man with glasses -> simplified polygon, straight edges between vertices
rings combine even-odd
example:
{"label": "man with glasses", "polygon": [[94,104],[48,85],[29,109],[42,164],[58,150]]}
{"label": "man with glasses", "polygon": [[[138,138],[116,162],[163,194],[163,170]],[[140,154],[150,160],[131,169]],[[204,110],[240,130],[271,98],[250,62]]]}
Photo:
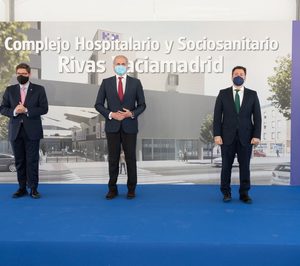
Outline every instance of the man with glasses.
{"label": "man with glasses", "polygon": [[28,195],[27,186],[30,190],[30,196],[35,199],[40,198],[41,194],[37,191],[39,179],[39,147],[40,139],[43,138],[43,132],[41,120],[41,115],[48,113],[48,103],[44,87],[34,84],[29,81],[31,70],[30,66],[24,63],[22,63],[16,66],[16,73],[18,84],[13,85],[6,88],[0,108],[1,114],[10,118],[9,125],[9,139],[11,143],[15,158],[19,188],[13,195],[13,198],[18,198]]}

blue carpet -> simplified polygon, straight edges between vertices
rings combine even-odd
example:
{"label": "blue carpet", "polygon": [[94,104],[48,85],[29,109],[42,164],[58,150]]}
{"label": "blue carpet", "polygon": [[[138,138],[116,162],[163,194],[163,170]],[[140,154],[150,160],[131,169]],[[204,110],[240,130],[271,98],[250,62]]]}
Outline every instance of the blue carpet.
{"label": "blue carpet", "polygon": [[300,187],[262,186],[253,186],[250,194],[254,201],[252,205],[243,204],[238,199],[238,187],[233,187],[233,201],[229,203],[222,203],[218,186],[189,185],[139,185],[137,191],[137,198],[133,200],[126,200],[126,186],[119,186],[120,197],[107,202],[104,197],[107,189],[107,185],[40,185],[41,199],[36,201],[28,197],[12,200],[11,195],[16,189],[16,185],[0,185],[0,192],[0,262],[0,266],[19,265],[127,265],[241,265],[245,266],[272,265],[300,265]]}

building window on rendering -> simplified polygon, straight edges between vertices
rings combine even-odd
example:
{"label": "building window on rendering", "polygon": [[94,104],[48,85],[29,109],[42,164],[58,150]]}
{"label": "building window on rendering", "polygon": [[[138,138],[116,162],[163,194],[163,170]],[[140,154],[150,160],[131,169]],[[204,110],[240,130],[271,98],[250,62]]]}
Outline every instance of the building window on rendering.
{"label": "building window on rendering", "polygon": [[275,128],[275,121],[272,121],[272,128]]}
{"label": "building window on rendering", "polygon": [[36,68],[31,68],[31,77],[35,79],[39,79],[40,77],[40,70]]}
{"label": "building window on rendering", "polygon": [[281,139],[281,132],[277,132],[277,140],[280,139]]}
{"label": "building window on rendering", "polygon": [[179,78],[178,74],[168,74],[168,85],[171,86],[178,86],[179,84]]}
{"label": "building window on rendering", "polygon": [[277,120],[277,127],[280,128],[281,128],[282,125],[281,120]]}
{"label": "building window on rendering", "polygon": [[272,116],[274,119],[275,115],[275,110],[272,110]]}

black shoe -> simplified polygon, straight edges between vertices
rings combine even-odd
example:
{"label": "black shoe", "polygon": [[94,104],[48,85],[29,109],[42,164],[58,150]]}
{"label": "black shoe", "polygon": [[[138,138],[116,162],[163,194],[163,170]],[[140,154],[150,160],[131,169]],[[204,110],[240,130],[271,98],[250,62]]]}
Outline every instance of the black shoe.
{"label": "black shoe", "polygon": [[25,187],[24,189],[19,188],[12,196],[14,198],[18,198],[28,195],[28,192]]}
{"label": "black shoe", "polygon": [[136,195],[134,191],[128,191],[127,195],[127,199],[132,199],[136,197]]}
{"label": "black shoe", "polygon": [[110,200],[116,197],[117,195],[118,197],[118,191],[116,190],[110,190],[106,195],[106,199]]}
{"label": "black shoe", "polygon": [[32,189],[30,195],[31,197],[35,199],[39,199],[41,196],[41,194],[36,190],[38,189]]}
{"label": "black shoe", "polygon": [[231,201],[232,199],[231,194],[229,193],[225,193],[227,194],[224,194],[223,198],[223,202],[227,202],[226,203]]}
{"label": "black shoe", "polygon": [[250,195],[244,194],[246,195],[240,195],[240,200],[245,203],[247,204],[251,204],[252,203],[252,199],[248,196]]}

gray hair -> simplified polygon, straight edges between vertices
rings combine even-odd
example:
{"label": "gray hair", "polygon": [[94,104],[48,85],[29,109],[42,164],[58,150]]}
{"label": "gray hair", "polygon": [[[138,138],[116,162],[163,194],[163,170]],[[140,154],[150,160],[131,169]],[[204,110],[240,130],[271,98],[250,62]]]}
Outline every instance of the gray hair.
{"label": "gray hair", "polygon": [[126,56],[122,55],[119,55],[115,56],[115,57],[113,61],[114,66],[116,64],[116,60],[119,58],[121,58],[125,59],[126,65],[128,65],[128,58]]}

